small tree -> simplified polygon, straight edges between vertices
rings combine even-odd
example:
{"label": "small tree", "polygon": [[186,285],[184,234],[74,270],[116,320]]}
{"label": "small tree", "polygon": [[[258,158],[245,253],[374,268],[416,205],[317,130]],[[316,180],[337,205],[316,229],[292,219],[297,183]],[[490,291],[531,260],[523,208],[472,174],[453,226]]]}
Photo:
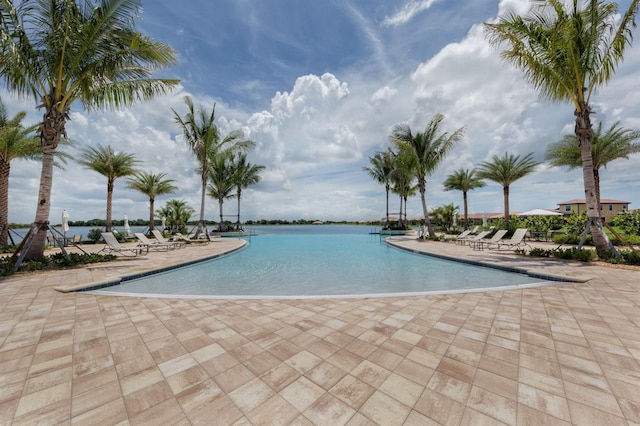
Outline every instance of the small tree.
{"label": "small tree", "polygon": [[154,206],[156,197],[162,195],[174,193],[177,189],[177,187],[173,185],[174,180],[169,179],[165,179],[166,173],[161,173],[155,174],[144,172],[137,172],[129,179],[127,183],[129,187],[142,193],[149,197],[149,231],[154,231]]}
{"label": "small tree", "polygon": [[468,200],[467,193],[471,190],[483,187],[486,185],[477,175],[477,171],[473,168],[472,170],[460,168],[460,169],[449,175],[448,176],[444,183],[444,187],[445,191],[456,190],[462,191],[463,195],[464,223],[464,230],[468,229]]}
{"label": "small tree", "polygon": [[511,184],[521,178],[533,172],[540,163],[533,159],[533,153],[530,153],[521,159],[519,155],[505,153],[503,157],[493,156],[491,162],[482,162],[478,168],[478,177],[481,179],[487,179],[500,184],[503,188],[504,214],[504,228],[509,230],[509,221],[510,217],[509,208],[509,193]]}
{"label": "small tree", "polygon": [[132,153],[115,152],[110,146],[99,146],[95,148],[91,147],[87,148],[81,152],[81,160],[78,162],[86,168],[97,172],[107,178],[107,197],[106,224],[105,228],[106,232],[110,232],[112,227],[112,199],[115,180],[122,177],[134,175],[137,172],[135,167],[139,162]]}

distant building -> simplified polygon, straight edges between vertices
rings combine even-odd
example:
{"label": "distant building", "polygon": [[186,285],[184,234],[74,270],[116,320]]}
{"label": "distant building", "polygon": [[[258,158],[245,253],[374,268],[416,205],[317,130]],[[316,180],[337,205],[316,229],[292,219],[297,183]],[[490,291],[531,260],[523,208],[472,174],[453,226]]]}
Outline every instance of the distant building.
{"label": "distant building", "polygon": [[[630,202],[629,201],[625,201],[609,199],[600,199],[600,217],[609,218],[628,211]],[[580,214],[583,212],[587,211],[585,199],[573,199],[571,200],[565,201],[558,203],[558,211],[563,214]]]}

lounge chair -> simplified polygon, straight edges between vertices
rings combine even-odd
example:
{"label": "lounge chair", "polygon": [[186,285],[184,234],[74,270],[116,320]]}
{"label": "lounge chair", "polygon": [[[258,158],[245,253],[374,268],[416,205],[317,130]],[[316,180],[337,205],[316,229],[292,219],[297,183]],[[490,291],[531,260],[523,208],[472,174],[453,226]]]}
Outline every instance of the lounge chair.
{"label": "lounge chair", "polygon": [[458,242],[462,245],[470,245],[483,239],[493,231],[483,231],[477,235],[473,236],[474,237],[468,236],[467,238],[457,241]]}
{"label": "lounge chair", "polygon": [[175,236],[178,239],[188,244],[192,243],[196,243],[207,244],[210,242],[210,238],[204,239],[193,239],[186,236],[180,233],[176,233]]}
{"label": "lounge chair", "polygon": [[495,243],[488,243],[487,245],[488,249],[493,250],[502,250],[515,249],[520,247],[524,245],[531,248],[525,241],[524,239],[529,229],[524,228],[520,228],[515,230],[513,235],[510,240],[503,241],[501,240]]}
{"label": "lounge chair", "polygon": [[128,247],[122,247],[114,235],[114,234],[109,232],[101,233],[101,234],[106,244],[104,248],[97,253],[106,252],[109,254],[119,254],[125,256],[133,257],[144,254],[148,253],[148,248],[140,245],[132,248]]}
{"label": "lounge chair", "polygon": [[74,234],[71,241],[76,244],[78,244],[82,243],[82,235],[80,234]]}
{"label": "lounge chair", "polygon": [[455,237],[453,239],[456,244],[461,244],[461,241],[466,239],[470,234],[471,236],[471,230],[466,230],[464,231]]}
{"label": "lounge chair", "polygon": [[505,236],[508,231],[506,230],[498,230],[491,238],[487,240],[482,240],[474,241],[469,245],[475,250],[483,250],[486,244],[490,244],[499,243],[501,239]]}
{"label": "lounge chair", "polygon": [[479,226],[475,226],[472,230],[466,230],[461,233],[454,238],[454,242],[456,242],[456,244],[464,244],[464,242],[472,238],[476,234],[479,229]]}
{"label": "lounge chair", "polygon": [[159,230],[155,229],[152,232],[156,240],[161,243],[166,244],[173,244],[175,248],[180,248],[185,247],[186,243],[183,241],[173,241],[167,240]]}
{"label": "lounge chair", "polygon": [[162,243],[158,241],[154,241],[146,237],[146,235],[142,233],[134,233],[135,237],[139,240],[141,246],[146,246],[148,250],[154,249],[160,251],[166,251],[175,249],[176,246],[172,243]]}

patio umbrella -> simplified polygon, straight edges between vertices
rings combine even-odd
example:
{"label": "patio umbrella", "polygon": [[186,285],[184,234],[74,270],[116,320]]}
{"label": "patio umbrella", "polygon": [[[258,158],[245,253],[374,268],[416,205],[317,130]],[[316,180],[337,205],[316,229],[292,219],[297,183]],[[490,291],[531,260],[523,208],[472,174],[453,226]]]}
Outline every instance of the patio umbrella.
{"label": "patio umbrella", "polygon": [[124,228],[125,236],[129,237],[130,236],[132,235],[131,230],[128,219],[128,217],[126,214],[124,217]]}
{"label": "patio umbrella", "polygon": [[69,222],[69,216],[66,210],[63,210],[62,215],[62,225],[63,237],[65,241],[66,239],[66,234],[69,230],[69,225],[68,220]]}
{"label": "patio umbrella", "polygon": [[483,223],[483,228],[487,228],[487,220],[488,218],[486,213],[483,213],[482,217]]}
{"label": "patio umbrella", "polygon": [[563,214],[556,212],[552,211],[543,209],[534,209],[519,213],[518,216],[560,216]]}
{"label": "patio umbrella", "polygon": [[166,228],[166,219],[167,218],[163,217],[161,219],[161,226],[163,232]]}

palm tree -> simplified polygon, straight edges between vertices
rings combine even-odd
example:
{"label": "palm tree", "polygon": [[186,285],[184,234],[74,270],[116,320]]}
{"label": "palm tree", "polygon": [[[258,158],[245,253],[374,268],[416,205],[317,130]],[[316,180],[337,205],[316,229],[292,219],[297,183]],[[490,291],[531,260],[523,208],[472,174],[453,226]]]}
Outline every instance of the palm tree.
{"label": "palm tree", "polygon": [[180,80],[155,78],[151,75],[157,70],[175,63],[177,55],[168,45],[154,41],[137,31],[135,25],[141,5],[141,0],[86,0],[80,2],[73,0],[29,1],[16,2],[5,0],[0,3],[0,74],[8,89],[22,95],[30,95],[46,111],[38,130],[43,149],[42,166],[35,221],[31,232],[38,232],[26,249],[24,259],[40,258],[44,252],[47,228],[43,226],[49,219],[54,157],[59,141],[67,136],[65,127],[72,104],[79,103],[87,110],[128,106],[139,100],[148,100],[173,88]]}
{"label": "palm tree", "polygon": [[[399,222],[399,226],[402,230],[406,228],[406,219],[407,201],[409,196],[415,195],[417,188],[417,184],[413,184],[413,180],[415,176],[415,157],[407,150],[400,150],[397,154],[390,150],[393,157],[393,169],[391,173],[391,180],[393,184],[392,192],[398,194],[400,199]],[[403,212],[403,204],[404,206],[404,215]]]}
{"label": "palm tree", "polygon": [[425,194],[426,190],[426,176],[431,175],[443,161],[456,143],[463,137],[465,128],[460,128],[451,134],[440,130],[441,124],[444,117],[440,114],[436,114],[427,125],[424,131],[413,134],[408,125],[396,125],[393,130],[390,139],[399,149],[407,149],[415,159],[415,172],[418,182],[419,191],[421,195],[421,200],[424,218],[430,237],[436,236],[427,210]]}
{"label": "palm tree", "polygon": [[242,228],[240,218],[240,206],[242,191],[244,189],[251,185],[259,183],[261,179],[260,172],[265,169],[265,166],[253,164],[247,161],[247,157],[245,153],[241,153],[237,156],[233,156],[231,163],[232,175],[232,179],[235,185],[237,204],[237,217],[236,230],[240,231]]}
{"label": "palm tree", "polygon": [[8,220],[9,188],[10,164],[12,160],[19,159],[37,159],[41,157],[42,149],[39,138],[33,135],[39,125],[34,125],[24,128],[21,122],[27,114],[23,110],[10,119],[4,104],[0,98],[0,247],[7,247],[9,234]]}
{"label": "palm tree", "polygon": [[[602,132],[602,121],[594,132],[591,148],[596,197],[598,205],[600,205],[600,178],[599,169],[606,166],[609,162],[622,158],[628,159],[631,154],[640,152],[640,143],[633,143],[640,138],[640,131],[621,128],[618,122],[614,123],[606,132]],[[581,150],[575,135],[565,135],[562,139],[548,146],[545,153],[545,160],[550,161],[550,166],[567,166],[571,170],[582,166]]]}
{"label": "palm tree", "polygon": [[484,161],[479,165],[477,174],[478,178],[491,180],[502,185],[503,189],[504,207],[504,225],[505,229],[509,229],[509,189],[511,184],[519,179],[532,173],[540,163],[533,159],[533,153],[528,154],[522,158],[518,155],[505,153],[503,157],[493,156],[491,162]]}
{"label": "palm tree", "polygon": [[385,228],[389,228],[389,195],[391,183],[391,174],[394,168],[393,161],[393,153],[389,150],[385,151],[378,151],[371,157],[369,159],[371,166],[367,167],[363,167],[363,170],[373,179],[378,183],[385,185],[386,199],[386,217]]}
{"label": "palm tree", "polygon": [[486,185],[477,175],[477,171],[474,169],[471,170],[467,169],[461,168],[446,177],[444,184],[445,191],[456,190],[462,191],[463,195],[464,223],[464,229],[468,230],[468,191],[483,187]]}
{"label": "palm tree", "polygon": [[172,184],[176,181],[169,179],[165,179],[166,173],[160,173],[156,174],[144,172],[137,172],[127,182],[129,188],[136,190],[148,196],[149,198],[149,231],[154,231],[154,204],[157,196],[174,193],[178,188]]}
{"label": "palm tree", "polygon": [[139,163],[133,154],[118,152],[114,152],[111,146],[99,146],[97,148],[91,147],[85,148],[81,153],[81,159],[79,163],[88,169],[95,171],[107,178],[107,199],[106,222],[105,228],[106,232],[110,232],[112,225],[112,198],[115,180],[121,177],[129,176],[133,175],[137,172],[135,166]]}
{"label": "palm tree", "polygon": [[171,233],[178,232],[185,232],[187,224],[195,211],[192,207],[188,206],[186,202],[182,200],[172,199],[166,202],[165,207],[157,210],[156,213],[160,218],[164,218],[166,221],[166,225]]}
{"label": "palm tree", "polygon": [[183,119],[173,108],[175,122],[180,126],[184,138],[199,165],[199,170],[201,181],[201,197],[200,214],[196,234],[199,235],[205,231],[204,215],[205,211],[205,199],[207,184],[210,172],[212,159],[220,155],[224,156],[230,152],[248,150],[255,147],[255,142],[245,139],[242,132],[233,132],[221,140],[219,130],[215,123],[215,104],[209,113],[203,106],[196,107],[191,97],[187,96],[183,98],[188,110]]}
{"label": "palm tree", "polygon": [[640,0],[631,0],[629,7],[620,17],[617,4],[596,0],[566,2],[561,0],[539,0],[527,16],[522,17],[512,12],[500,17],[497,23],[484,24],[490,40],[495,45],[504,43],[508,46],[501,53],[502,58],[523,70],[525,78],[546,98],[554,102],[569,102],[574,106],[575,122],[575,133],[581,152],[584,185],[588,216],[588,222],[596,249],[606,251],[613,247],[603,231],[596,193],[591,146],[593,140],[591,96],[609,81],[623,57],[626,47],[631,45],[632,35]]}
{"label": "palm tree", "polygon": [[223,203],[225,199],[234,197],[233,192],[235,188],[235,184],[231,176],[231,163],[230,165],[231,155],[221,155],[211,159],[211,166],[209,170],[209,176],[208,195],[218,200],[220,221],[217,231],[222,232],[226,231],[226,226],[224,222],[223,207]]}

